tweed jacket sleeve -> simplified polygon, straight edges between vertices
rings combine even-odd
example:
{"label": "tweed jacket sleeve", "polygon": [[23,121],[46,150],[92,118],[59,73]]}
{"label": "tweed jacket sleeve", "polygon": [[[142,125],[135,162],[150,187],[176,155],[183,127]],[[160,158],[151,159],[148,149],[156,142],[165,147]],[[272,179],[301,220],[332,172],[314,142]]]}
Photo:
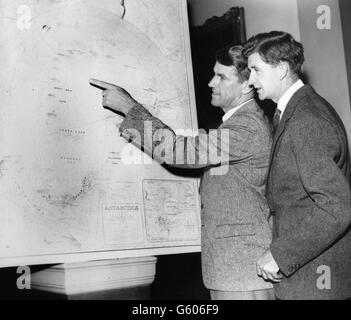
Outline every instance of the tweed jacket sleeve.
{"label": "tweed jacket sleeve", "polygon": [[[311,210],[305,213],[304,219],[283,236],[276,238],[272,243],[270,249],[282,272],[288,276],[323,252],[336,241],[349,226],[351,222],[351,198],[350,183],[339,169],[336,160],[343,151],[340,142],[341,137],[336,129],[328,120],[320,116],[317,122],[310,114],[302,114],[299,118],[292,120],[289,124],[289,133],[290,149],[293,156],[288,165],[296,166],[302,188],[311,200]],[[297,266],[296,270],[290,270],[289,265]]]}
{"label": "tweed jacket sleeve", "polygon": [[241,116],[245,119],[238,124],[232,123],[229,120],[224,123],[216,130],[211,130],[207,135],[204,131],[195,136],[188,136],[176,135],[174,131],[160,120],[152,115],[142,105],[137,105],[131,109],[126,116],[119,129],[122,136],[130,141],[152,157],[160,163],[166,163],[167,165],[186,168],[202,168],[235,162],[246,161],[251,155],[252,144],[248,143],[255,132],[254,121],[249,117]]}

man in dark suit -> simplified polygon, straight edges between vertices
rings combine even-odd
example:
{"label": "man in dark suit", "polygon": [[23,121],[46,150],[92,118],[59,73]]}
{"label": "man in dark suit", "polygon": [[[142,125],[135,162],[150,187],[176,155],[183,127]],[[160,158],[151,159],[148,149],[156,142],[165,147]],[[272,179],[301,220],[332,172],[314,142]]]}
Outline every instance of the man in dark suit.
{"label": "man in dark suit", "polygon": [[[211,292],[212,299],[274,299],[272,284],[258,277],[256,273],[256,261],[271,241],[271,229],[267,219],[270,210],[264,197],[264,191],[271,145],[271,128],[266,118],[254,99],[253,90],[247,83],[249,72],[246,59],[242,57],[240,45],[222,49],[217,54],[213,77],[209,84],[212,91],[212,106],[221,108],[224,112],[223,122],[218,129],[193,137],[176,135],[172,129],[155,117],[136,101],[123,89],[114,85],[92,79],[90,83],[103,89],[103,106],[122,113],[125,117],[119,129],[125,139],[132,139],[135,144],[154,157],[161,141],[163,153],[158,154],[156,158],[168,165],[185,168],[204,168],[200,190],[202,207],[201,214],[202,268],[204,284]],[[144,140],[146,123],[152,123],[152,141]],[[221,154],[220,159],[216,154]]]}
{"label": "man in dark suit", "polygon": [[[248,58],[250,73],[249,83],[256,88],[260,99],[271,99],[278,105],[273,119],[274,137],[266,189],[266,194],[273,219],[273,239],[270,247],[257,262],[257,273],[264,278],[276,282],[275,289],[276,296],[281,299],[345,299],[351,297],[351,233],[350,229],[351,215],[350,162],[346,133],[342,122],[331,105],[314,91],[309,85],[304,85],[299,76],[304,59],[303,48],[289,33],[273,31],[268,33],[259,34],[249,39],[244,48],[244,53]],[[283,279],[278,279],[279,275],[283,275]]]}

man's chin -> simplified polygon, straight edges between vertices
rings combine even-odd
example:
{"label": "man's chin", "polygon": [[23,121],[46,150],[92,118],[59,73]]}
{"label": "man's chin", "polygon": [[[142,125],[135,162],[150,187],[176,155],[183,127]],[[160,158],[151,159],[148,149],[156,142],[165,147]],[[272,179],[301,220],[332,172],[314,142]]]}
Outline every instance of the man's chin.
{"label": "man's chin", "polygon": [[218,102],[217,102],[213,100],[211,100],[211,105],[214,107],[218,107],[219,106]]}
{"label": "man's chin", "polygon": [[259,101],[260,100],[262,101],[266,99],[266,97],[262,94],[258,94]]}

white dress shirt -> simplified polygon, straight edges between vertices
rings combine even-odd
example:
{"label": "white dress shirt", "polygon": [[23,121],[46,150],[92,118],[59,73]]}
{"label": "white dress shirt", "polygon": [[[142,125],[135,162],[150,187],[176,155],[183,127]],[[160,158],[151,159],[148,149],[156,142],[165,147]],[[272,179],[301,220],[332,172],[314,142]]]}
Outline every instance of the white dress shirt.
{"label": "white dress shirt", "polygon": [[277,104],[277,109],[279,109],[281,111],[280,118],[281,119],[288,103],[291,98],[295,92],[303,86],[304,86],[304,84],[302,80],[300,79],[294,83],[283,95],[279,100]]}

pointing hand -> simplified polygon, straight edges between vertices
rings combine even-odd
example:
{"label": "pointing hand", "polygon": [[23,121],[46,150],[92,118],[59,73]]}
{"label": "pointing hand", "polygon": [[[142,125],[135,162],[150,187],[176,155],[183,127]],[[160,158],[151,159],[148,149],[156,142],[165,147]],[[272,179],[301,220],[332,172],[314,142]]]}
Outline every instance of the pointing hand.
{"label": "pointing hand", "polygon": [[104,91],[102,93],[103,98],[102,103],[103,107],[114,111],[119,112],[125,115],[129,112],[131,108],[132,108],[139,103],[131,97],[132,96],[123,88],[113,84],[103,81],[95,79],[90,79],[90,84]]}

